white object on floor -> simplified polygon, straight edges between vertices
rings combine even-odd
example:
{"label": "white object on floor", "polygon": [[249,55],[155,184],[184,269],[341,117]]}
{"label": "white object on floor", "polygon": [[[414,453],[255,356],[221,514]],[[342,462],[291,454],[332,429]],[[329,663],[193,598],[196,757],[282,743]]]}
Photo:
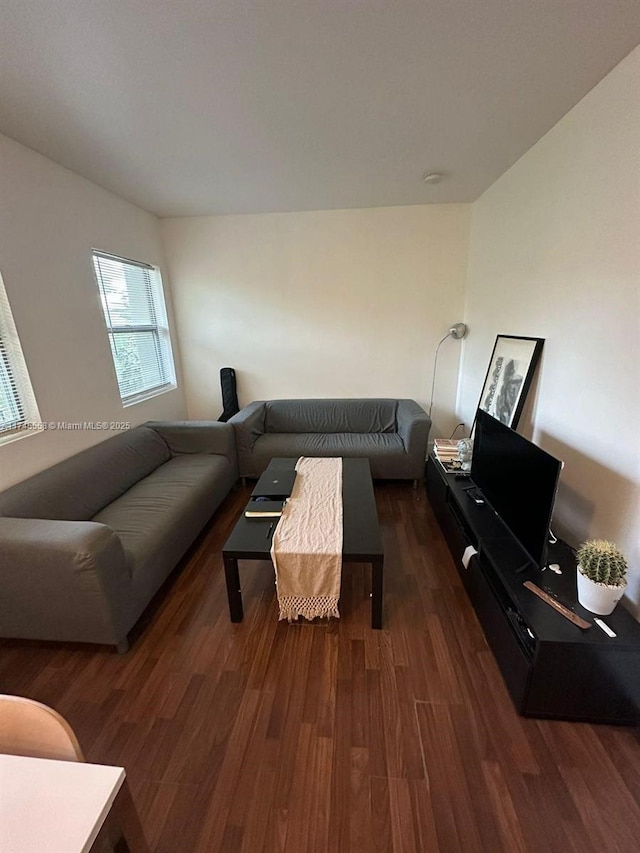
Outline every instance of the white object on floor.
{"label": "white object on floor", "polygon": [[87,853],[95,840],[125,779],[125,770],[119,767],[0,754],[0,850],[7,853]]}

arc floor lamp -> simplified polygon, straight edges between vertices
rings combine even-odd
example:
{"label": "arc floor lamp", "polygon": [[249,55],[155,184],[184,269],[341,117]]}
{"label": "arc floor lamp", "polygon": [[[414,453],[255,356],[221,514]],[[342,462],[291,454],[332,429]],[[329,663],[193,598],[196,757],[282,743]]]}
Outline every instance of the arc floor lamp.
{"label": "arc floor lamp", "polygon": [[456,340],[464,339],[468,331],[468,326],[464,323],[460,322],[452,325],[448,330],[446,335],[438,342],[435,352],[432,377],[430,401],[429,409],[428,413],[430,418],[432,411],[435,385],[437,367],[438,355],[440,347],[447,339],[452,338]]}

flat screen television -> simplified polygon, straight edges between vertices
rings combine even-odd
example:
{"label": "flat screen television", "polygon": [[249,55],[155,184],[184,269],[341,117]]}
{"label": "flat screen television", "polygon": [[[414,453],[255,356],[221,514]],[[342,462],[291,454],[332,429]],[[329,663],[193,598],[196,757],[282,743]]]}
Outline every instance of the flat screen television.
{"label": "flat screen television", "polygon": [[476,417],[471,473],[471,480],[517,540],[531,562],[539,569],[546,565],[551,520],[561,470],[563,463],[479,408]]}

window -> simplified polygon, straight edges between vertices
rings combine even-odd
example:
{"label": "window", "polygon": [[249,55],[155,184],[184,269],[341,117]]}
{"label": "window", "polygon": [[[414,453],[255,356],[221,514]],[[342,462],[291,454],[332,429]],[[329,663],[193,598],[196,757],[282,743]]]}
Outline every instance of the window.
{"label": "window", "polygon": [[2,277],[0,275],[0,444],[6,443],[24,435],[28,435],[30,430],[37,430],[40,417],[17,332],[11,312]]}
{"label": "window", "polygon": [[126,406],[175,388],[175,376],[167,318],[160,273],[155,267],[100,252],[93,251],[93,260],[105,318],[122,402]]}

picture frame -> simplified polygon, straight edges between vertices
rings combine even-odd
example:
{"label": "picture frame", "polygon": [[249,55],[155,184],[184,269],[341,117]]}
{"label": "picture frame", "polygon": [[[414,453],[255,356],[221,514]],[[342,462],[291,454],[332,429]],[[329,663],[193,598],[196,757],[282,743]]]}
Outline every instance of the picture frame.
{"label": "picture frame", "polygon": [[497,335],[479,401],[478,407],[511,428],[516,429],[529,391],[542,350],[545,339],[541,338]]}

